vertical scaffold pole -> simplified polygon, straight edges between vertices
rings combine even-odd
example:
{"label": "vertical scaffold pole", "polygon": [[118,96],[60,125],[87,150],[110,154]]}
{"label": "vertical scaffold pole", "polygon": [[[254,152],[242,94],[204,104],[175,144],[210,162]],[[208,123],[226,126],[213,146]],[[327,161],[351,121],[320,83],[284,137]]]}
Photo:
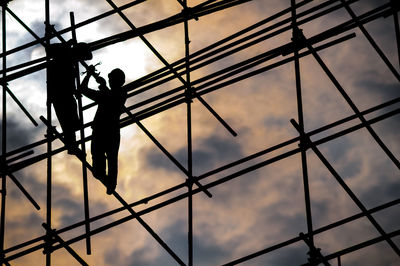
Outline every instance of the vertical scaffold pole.
{"label": "vertical scaffold pole", "polygon": [[[82,164],[83,188],[84,200],[84,204],[85,226],[85,230],[87,235],[86,240],[86,244],[87,254],[90,255],[91,253],[90,228],[90,224],[89,220],[90,216],[89,211],[88,183],[87,178],[87,169],[86,165],[83,161]],[[84,125],[82,103],[82,97],[80,93],[77,94],[78,110],[81,124]],[[74,13],[70,11],[70,19],[72,30],[72,38],[75,44],[77,43],[77,39],[75,27],[75,22]],[[85,135],[83,126],[80,129],[80,133],[81,147],[82,151],[86,154],[86,147],[84,139],[85,139]],[[76,76],[77,86],[81,85],[80,84],[79,71],[79,65],[80,64],[76,63],[76,69],[77,71]]]}
{"label": "vertical scaffold pole", "polygon": [[[7,127],[6,104],[6,89],[7,85],[5,81],[6,77],[6,58],[5,54],[6,50],[6,11],[7,1],[2,1],[2,47],[3,57],[2,61],[3,67],[3,80],[2,88],[3,86],[2,95],[2,146],[1,167],[3,171],[6,165],[6,150],[7,152],[6,145],[7,141],[6,140]],[[5,225],[6,189],[6,173],[2,171],[1,178],[2,178],[1,197],[1,214],[0,237],[0,247],[1,265],[3,265],[4,253]]]}
{"label": "vertical scaffold pole", "polygon": [[398,59],[398,63],[400,67],[400,33],[399,18],[397,12],[398,12],[397,7],[400,6],[400,4],[397,2],[396,4],[395,0],[391,0],[392,8],[393,12],[393,16],[395,29],[396,39],[397,45]]}
{"label": "vertical scaffold pole", "polygon": [[[47,188],[46,211],[46,223],[51,229],[52,225],[51,220],[52,192],[52,159],[51,155],[52,147],[52,141],[50,137],[52,133],[50,128],[48,126],[47,133],[47,155],[48,153],[47,160]],[[50,5],[49,0],[45,0],[45,34],[47,38],[50,34]],[[49,87],[47,83],[47,99],[46,103],[47,107],[47,119],[51,125],[52,118],[51,113],[51,103],[49,97],[48,99],[49,93]],[[50,232],[46,232],[47,248],[50,248],[52,236]],[[46,254],[46,266],[51,266],[51,251]],[[46,38],[46,47],[49,47],[50,43],[50,39]],[[46,79],[48,83],[49,78],[48,75],[48,71],[46,71]],[[49,59],[46,61],[49,62]]]}
{"label": "vertical scaffold pole", "polygon": [[[297,49],[299,42],[299,37],[297,32],[296,5],[295,0],[291,0],[291,4],[292,12],[291,10],[292,20],[292,28],[293,26],[292,35],[292,39],[294,46],[294,62],[295,68],[296,90],[297,101],[298,115],[299,125],[302,130],[304,130],[303,106],[302,101],[302,94],[301,81],[300,70],[299,53]],[[305,204],[306,211],[307,227],[309,238],[310,247],[314,246],[313,232],[313,228],[311,210],[310,196],[308,174],[306,150],[302,148],[301,153],[302,170]],[[300,143],[304,143],[302,139],[300,139]]]}
{"label": "vertical scaffold pole", "polygon": [[188,199],[188,265],[191,266],[193,265],[193,197],[192,193],[193,183],[193,172],[192,149],[192,136],[191,113],[191,104],[192,100],[191,83],[190,76],[189,53],[189,45],[190,41],[189,37],[188,20],[188,13],[187,0],[183,0],[183,11],[185,15],[184,25],[185,51],[186,82],[186,87],[185,94],[186,92],[187,110],[187,131],[188,153],[188,170],[189,178],[187,179],[188,191],[189,194]]}

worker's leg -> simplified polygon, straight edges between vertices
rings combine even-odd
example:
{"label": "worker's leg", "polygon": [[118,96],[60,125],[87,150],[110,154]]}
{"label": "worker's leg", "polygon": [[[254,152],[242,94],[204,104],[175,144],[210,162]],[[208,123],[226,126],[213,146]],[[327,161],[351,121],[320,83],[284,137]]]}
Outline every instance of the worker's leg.
{"label": "worker's leg", "polygon": [[118,134],[113,134],[113,136],[109,138],[109,144],[106,151],[107,155],[108,169],[108,180],[107,193],[110,194],[115,190],[117,182],[118,168],[118,154],[120,142],[120,135],[118,131]]}
{"label": "worker's leg", "polygon": [[75,154],[77,150],[75,131],[76,131],[79,119],[78,119],[75,99],[73,97],[69,97],[64,99],[56,99],[53,103],[54,109],[62,129],[64,136],[64,140],[68,150],[68,153]]}
{"label": "worker's leg", "polygon": [[104,146],[105,144],[101,135],[97,132],[93,131],[92,137],[91,148],[92,158],[93,176],[98,179],[102,181],[104,183],[106,175],[106,164],[105,151]]}

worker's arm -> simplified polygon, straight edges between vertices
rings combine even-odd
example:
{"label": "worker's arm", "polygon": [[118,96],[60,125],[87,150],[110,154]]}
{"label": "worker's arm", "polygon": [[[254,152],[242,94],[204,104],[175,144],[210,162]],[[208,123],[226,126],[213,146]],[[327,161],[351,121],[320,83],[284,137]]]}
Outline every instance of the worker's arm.
{"label": "worker's arm", "polygon": [[89,89],[88,87],[88,83],[90,78],[92,74],[88,72],[87,74],[81,83],[79,87],[79,89],[80,93],[81,93],[92,100],[95,101],[97,100],[97,96],[98,92],[92,89]]}

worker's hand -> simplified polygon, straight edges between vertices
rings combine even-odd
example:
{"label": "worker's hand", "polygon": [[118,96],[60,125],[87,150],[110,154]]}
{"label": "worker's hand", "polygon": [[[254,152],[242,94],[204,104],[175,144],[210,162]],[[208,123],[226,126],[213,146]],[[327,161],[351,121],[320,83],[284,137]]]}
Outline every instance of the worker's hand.
{"label": "worker's hand", "polygon": [[96,81],[99,85],[99,87],[102,86],[106,86],[106,80],[102,77],[98,76],[100,77],[96,77]]}
{"label": "worker's hand", "polygon": [[95,70],[96,72],[95,66],[91,65],[89,66],[88,66],[87,70],[87,74],[92,76],[96,76]]}

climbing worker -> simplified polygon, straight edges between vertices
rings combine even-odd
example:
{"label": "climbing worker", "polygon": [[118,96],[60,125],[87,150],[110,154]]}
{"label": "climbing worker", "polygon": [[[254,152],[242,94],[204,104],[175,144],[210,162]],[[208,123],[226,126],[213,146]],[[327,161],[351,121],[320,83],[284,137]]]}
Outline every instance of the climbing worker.
{"label": "climbing worker", "polygon": [[65,43],[55,43],[50,45],[47,49],[47,55],[51,58],[48,69],[48,84],[49,90],[48,101],[53,104],[54,109],[60,124],[63,131],[65,143],[69,154],[77,154],[78,148],[76,141],[75,131],[80,128],[80,121],[78,116],[76,100],[74,94],[76,93],[75,78],[77,74],[76,63],[82,60],[88,60],[92,59],[92,54],[87,43],[78,43],[73,46],[71,40]]}
{"label": "climbing worker", "polygon": [[[115,189],[117,184],[118,162],[118,153],[120,142],[120,135],[119,118],[124,109],[124,105],[127,97],[127,93],[122,87],[125,82],[125,75],[123,71],[118,68],[111,71],[108,75],[108,81],[110,89],[106,86],[105,79],[96,74],[94,66],[90,66],[87,70],[87,74],[83,80],[80,87],[81,93],[96,102],[98,106],[92,125],[93,130],[92,135],[91,149],[93,166],[93,176],[105,184],[107,188],[107,194],[112,194]],[[91,76],[94,76],[99,85],[99,90],[93,90],[88,88],[88,83]],[[108,174],[106,174],[106,161],[108,168]]]}

